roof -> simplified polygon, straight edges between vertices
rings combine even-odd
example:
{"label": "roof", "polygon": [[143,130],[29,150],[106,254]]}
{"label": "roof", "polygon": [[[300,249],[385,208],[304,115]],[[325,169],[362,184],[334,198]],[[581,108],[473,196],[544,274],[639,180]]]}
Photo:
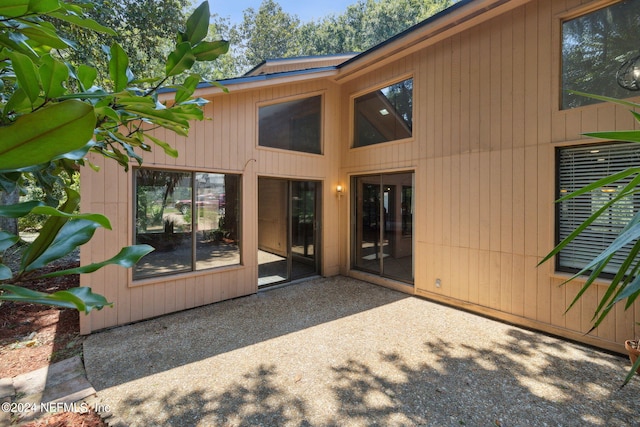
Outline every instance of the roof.
{"label": "roof", "polygon": [[[241,77],[218,81],[224,86],[233,86],[234,90],[271,84],[330,77],[335,81],[343,82],[355,78],[362,73],[369,71],[372,66],[382,66],[402,56],[406,56],[420,49],[493,17],[527,3],[532,0],[461,0],[453,5],[362,53],[351,53],[334,55],[271,59],[262,62]],[[207,83],[198,87],[204,90],[211,88],[215,93],[221,90]]]}
{"label": "roof", "polygon": [[344,54],[323,55],[313,56],[309,56],[286,58],[268,59],[262,62],[248,72],[244,74],[244,77],[253,76],[291,71],[298,71],[338,65],[356,56],[359,53],[348,53]]}

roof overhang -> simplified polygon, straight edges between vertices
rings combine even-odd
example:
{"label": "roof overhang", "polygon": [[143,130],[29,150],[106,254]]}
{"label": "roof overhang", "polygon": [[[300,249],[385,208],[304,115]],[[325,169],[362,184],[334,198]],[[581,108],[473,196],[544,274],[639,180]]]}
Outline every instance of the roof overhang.
{"label": "roof overhang", "polygon": [[463,0],[437,14],[378,45],[347,61],[338,66],[340,71],[333,80],[342,83],[349,81],[373,69],[381,67],[456,34],[525,4],[533,0]]}
{"label": "roof overhang", "polygon": [[267,59],[243,75],[245,77],[261,75],[266,74],[270,74],[270,70],[275,67],[295,67],[296,70],[315,69],[323,66],[331,66],[341,64],[357,55],[359,53],[345,53],[343,54],[326,55],[283,58]]}
{"label": "roof overhang", "polygon": [[[209,83],[202,83],[198,85],[195,95],[204,98],[225,93],[225,89],[231,92],[237,92],[276,86],[276,85],[289,84],[314,80],[332,78],[339,74],[336,66],[318,68],[262,75],[241,77],[217,81],[224,89],[216,85]],[[168,90],[160,95],[161,100],[167,100],[174,96],[175,90]]]}
{"label": "roof overhang", "polygon": [[[348,82],[366,73],[395,61],[475,26],[532,1],[533,0],[462,0],[450,7],[376,46],[358,55],[345,54],[345,61],[337,65],[266,74],[254,74],[269,61],[261,64],[249,72],[250,75],[219,81],[230,93],[280,85],[326,79],[339,84]],[[207,83],[198,86],[196,95],[202,97],[214,96],[225,92],[220,87]],[[307,61],[306,58],[286,58],[270,61],[299,63]],[[319,58],[308,57],[309,65]],[[162,98],[169,99],[168,94]]]}

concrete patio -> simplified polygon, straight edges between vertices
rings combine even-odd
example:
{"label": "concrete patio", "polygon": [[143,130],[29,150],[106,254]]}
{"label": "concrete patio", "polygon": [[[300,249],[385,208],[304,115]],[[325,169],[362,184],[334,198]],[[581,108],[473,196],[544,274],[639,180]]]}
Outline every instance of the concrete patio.
{"label": "concrete patio", "polygon": [[474,315],[349,278],[337,277],[313,280],[90,335],[84,345],[85,368],[101,404],[110,407],[109,425],[136,426],[233,426],[240,425],[289,426],[430,425],[435,426],[529,426],[533,425],[594,426],[640,425],[640,377],[619,389],[630,365],[627,359]]}

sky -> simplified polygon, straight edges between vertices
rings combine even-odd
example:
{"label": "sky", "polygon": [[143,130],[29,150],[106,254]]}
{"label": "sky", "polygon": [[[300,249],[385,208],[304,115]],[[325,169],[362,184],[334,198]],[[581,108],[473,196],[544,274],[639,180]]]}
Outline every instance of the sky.
{"label": "sky", "polygon": [[[349,5],[357,2],[357,0],[275,0],[284,9],[282,10],[292,15],[297,15],[303,23],[319,19],[330,14],[340,14],[344,12]],[[241,23],[244,9],[251,7],[257,11],[263,0],[212,0],[210,4],[212,13],[218,14],[222,17],[229,17],[232,24]]]}

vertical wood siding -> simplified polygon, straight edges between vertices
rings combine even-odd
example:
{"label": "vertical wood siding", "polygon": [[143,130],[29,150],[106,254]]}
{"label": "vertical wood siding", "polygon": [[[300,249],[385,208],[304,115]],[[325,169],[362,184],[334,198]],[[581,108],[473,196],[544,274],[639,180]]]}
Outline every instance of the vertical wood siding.
{"label": "vertical wood siding", "polygon": [[[175,146],[180,154],[178,158],[168,157],[160,148],[144,154],[144,166],[148,167],[242,174],[242,235],[241,251],[242,265],[164,277],[135,282],[128,270],[116,267],[108,267],[95,273],[81,277],[81,283],[108,297],[115,305],[81,318],[81,332],[85,333],[253,293],[257,292],[257,180],[260,175],[316,180],[323,183],[323,225],[325,230],[335,230],[339,219],[336,213],[338,201],[333,190],[337,184],[339,171],[337,138],[339,126],[338,88],[328,80],[304,83],[266,89],[240,92],[213,96],[205,108],[205,115],[212,119],[192,124],[188,139],[169,132],[158,132],[157,136]],[[83,263],[101,261],[117,253],[120,248],[133,243],[133,173],[125,173],[113,163],[92,155],[91,162],[101,167],[99,174],[85,167],[82,172],[83,211],[105,213],[112,221],[113,231],[99,231],[91,242],[82,249],[81,258]],[[323,156],[261,148],[257,147],[257,110],[261,103],[311,95],[323,94]],[[331,275],[339,273],[339,262],[337,233],[325,232],[322,236],[323,274]]]}
{"label": "vertical wood siding", "polygon": [[[625,312],[620,306],[597,330],[585,337],[597,301],[605,289],[604,285],[593,287],[572,310],[565,314],[565,309],[581,287],[579,282],[560,286],[568,276],[554,272],[553,262],[536,265],[554,245],[555,148],[561,145],[597,142],[580,136],[587,131],[634,128],[633,118],[624,108],[603,104],[566,111],[558,109],[561,16],[588,2],[576,0],[541,0],[533,1],[404,58],[343,84],[341,104],[344,109],[341,138],[343,180],[360,173],[412,169],[416,172],[415,240],[415,293],[503,319],[619,351],[622,341],[638,334],[633,325],[639,320],[637,307]],[[413,140],[350,149],[353,96],[381,86],[409,73],[414,77],[414,113]],[[347,244],[343,262],[349,266]],[[441,288],[435,287],[436,278],[441,280]]]}
{"label": "vertical wood siding", "polygon": [[[159,135],[181,151],[179,159],[168,158],[159,150],[144,155],[147,166],[242,174],[242,266],[134,283],[128,271],[113,267],[82,278],[82,283],[108,296],[117,306],[82,318],[82,333],[255,292],[257,288],[257,180],[259,175],[322,181],[322,274],[350,274],[350,177],[357,174],[415,170],[415,293],[502,319],[615,350],[627,339],[640,333],[633,325],[640,320],[640,309],[637,305],[626,312],[620,307],[597,329],[586,336],[597,301],[606,287],[595,286],[565,315],[566,307],[580,289],[580,282],[560,286],[568,276],[554,272],[553,263],[536,266],[554,244],[555,148],[560,146],[598,142],[581,137],[581,133],[597,130],[628,129],[637,125],[626,109],[603,103],[566,111],[559,110],[561,17],[596,2],[581,0],[534,0],[393,62],[372,66],[371,71],[336,85],[329,79],[279,85],[212,97],[205,114],[214,120],[195,123],[188,139],[168,134]],[[414,122],[412,139],[351,149],[353,97],[408,77],[414,78]],[[323,93],[323,156],[257,148],[257,108],[261,103]],[[83,170],[83,210],[106,213],[113,221],[114,231],[100,231],[82,255],[82,262],[98,261],[114,254],[122,246],[132,243],[132,176],[95,157],[91,160],[103,168],[101,173]],[[335,187],[340,184],[346,187],[345,197],[337,197]],[[440,279],[443,286],[435,288],[435,280]]]}

